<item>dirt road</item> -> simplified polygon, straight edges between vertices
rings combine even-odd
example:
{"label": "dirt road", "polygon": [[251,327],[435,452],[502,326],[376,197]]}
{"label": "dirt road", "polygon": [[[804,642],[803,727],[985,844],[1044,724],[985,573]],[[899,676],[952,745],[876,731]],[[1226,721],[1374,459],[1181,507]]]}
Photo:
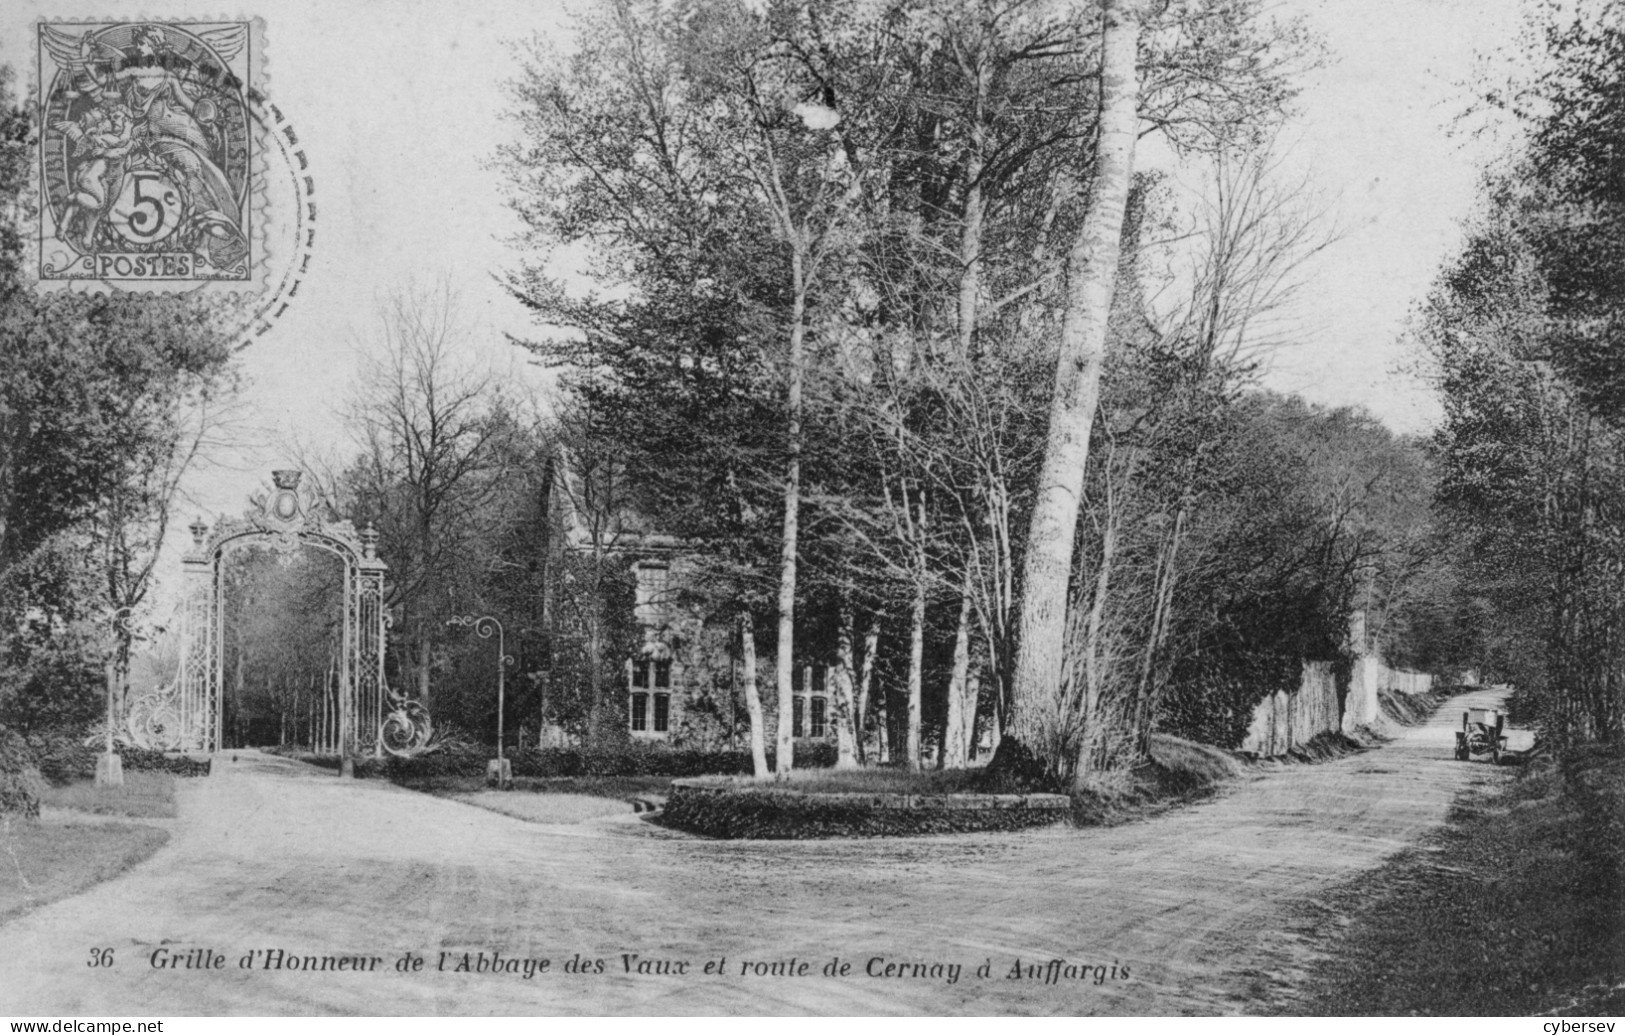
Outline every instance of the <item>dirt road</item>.
{"label": "dirt road", "polygon": [[[1488,691],[1448,702],[1431,725],[1408,730],[1383,748],[1328,764],[1287,768],[1238,784],[1217,799],[1114,830],[1058,829],[903,840],[784,843],[701,841],[627,818],[548,828],[374,782],[354,782],[256,756],[184,788],[172,843],[128,875],[0,927],[0,1015],[38,1016],[172,1014],[930,1013],[1211,1014],[1246,1012],[1263,954],[1292,902],[1355,876],[1441,822],[1454,795],[1470,783],[1509,778],[1508,771],[1452,761],[1452,732],[1464,706],[1495,702]],[[289,957],[358,956],[365,971],[263,969],[270,949]],[[113,968],[87,967],[92,947],[114,948]],[[569,972],[575,958],[602,961],[603,973]],[[549,960],[547,971],[524,976],[525,957]],[[424,959],[418,972],[395,969],[406,952]],[[480,973],[481,954],[513,968]],[[851,966],[844,975],[823,975],[834,957]]]}

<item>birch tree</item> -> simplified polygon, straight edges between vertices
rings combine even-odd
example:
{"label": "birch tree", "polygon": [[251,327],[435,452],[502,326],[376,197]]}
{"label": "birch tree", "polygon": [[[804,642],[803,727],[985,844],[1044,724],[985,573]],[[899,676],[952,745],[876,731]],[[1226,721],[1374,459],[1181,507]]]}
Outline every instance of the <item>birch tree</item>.
{"label": "birch tree", "polygon": [[1064,673],[1068,587],[1092,421],[1096,407],[1138,131],[1139,73],[1136,62],[1141,21],[1146,7],[1144,0],[1106,0],[1102,5],[1101,79],[1098,148],[1090,183],[1087,216],[1071,251],[1067,303],[1062,324],[1045,448],[1027,540],[1021,581],[1020,642],[1012,689],[1013,720],[1009,735],[1059,774],[1070,748],[1059,690]]}
{"label": "birch tree", "polygon": [[1017,655],[1013,672],[1011,737],[1004,744],[1013,763],[1028,755],[1051,780],[1069,781],[1076,767],[1074,735],[1064,691],[1069,592],[1091,440],[1116,291],[1124,220],[1133,182],[1136,142],[1143,133],[1161,129],[1178,148],[1223,150],[1251,145],[1292,95],[1286,80],[1302,38],[1300,29],[1274,30],[1253,4],[1151,3],[1140,0],[1104,0],[1100,5],[1100,85],[1096,145],[1091,168],[1078,178],[1086,184],[1086,213],[1067,254],[1065,287],[1043,457],[1025,543],[1020,584]]}

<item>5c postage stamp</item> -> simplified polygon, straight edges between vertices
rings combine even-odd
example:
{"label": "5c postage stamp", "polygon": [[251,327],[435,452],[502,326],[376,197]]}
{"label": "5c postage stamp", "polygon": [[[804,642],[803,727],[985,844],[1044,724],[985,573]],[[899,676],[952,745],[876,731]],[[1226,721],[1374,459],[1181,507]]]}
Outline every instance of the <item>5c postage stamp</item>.
{"label": "5c postage stamp", "polygon": [[42,287],[105,285],[125,290],[185,290],[210,285],[234,291],[260,289],[264,246],[257,200],[262,194],[264,133],[255,80],[259,60],[256,21],[231,22],[55,22],[38,24],[40,219],[38,280]]}

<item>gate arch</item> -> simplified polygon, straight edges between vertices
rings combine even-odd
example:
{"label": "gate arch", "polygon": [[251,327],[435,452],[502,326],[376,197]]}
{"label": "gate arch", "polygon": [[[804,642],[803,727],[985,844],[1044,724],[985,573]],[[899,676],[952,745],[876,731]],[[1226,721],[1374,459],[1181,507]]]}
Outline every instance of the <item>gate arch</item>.
{"label": "gate arch", "polygon": [[[285,551],[309,545],[339,558],[344,566],[338,694],[339,728],[337,743],[342,757],[381,752],[408,753],[428,740],[427,712],[388,690],[384,674],[387,615],[384,603],[385,564],[377,555],[378,533],[370,526],[358,532],[350,522],[332,519],[327,507],[300,486],[303,472],[296,470],[272,471],[273,487],[250,495],[250,508],[239,518],[223,518],[211,530],[200,518],[191,525],[192,547],[183,559],[182,648],[179,674],[174,683],[133,703],[126,724],[135,744],[165,750],[216,752],[223,747],[224,613],[221,597],[221,571],[224,558],[238,548],[255,544]],[[386,746],[383,731],[387,720],[395,731]],[[411,735],[400,736],[401,722],[410,723]]]}

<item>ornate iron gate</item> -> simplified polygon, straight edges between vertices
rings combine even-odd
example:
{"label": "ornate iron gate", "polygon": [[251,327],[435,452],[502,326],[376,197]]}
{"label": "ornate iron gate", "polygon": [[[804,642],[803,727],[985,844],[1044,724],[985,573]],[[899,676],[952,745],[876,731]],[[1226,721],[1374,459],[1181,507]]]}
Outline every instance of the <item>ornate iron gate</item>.
{"label": "ornate iron gate", "polygon": [[224,626],[221,578],[222,560],[234,549],[253,544],[284,550],[310,546],[337,556],[344,567],[337,695],[337,728],[328,744],[346,757],[367,752],[411,753],[429,740],[428,712],[414,702],[409,702],[387,689],[384,672],[387,617],[384,606],[385,563],[376,556],[378,533],[370,527],[358,533],[350,522],[327,519],[324,507],[300,487],[302,471],[273,471],[274,488],[250,496],[251,506],[241,518],[221,519],[212,530],[200,520],[192,524],[193,547],[183,560],[182,653],[177,681],[133,702],[126,722],[131,740],[139,746],[168,750],[215,752],[223,746]]}

